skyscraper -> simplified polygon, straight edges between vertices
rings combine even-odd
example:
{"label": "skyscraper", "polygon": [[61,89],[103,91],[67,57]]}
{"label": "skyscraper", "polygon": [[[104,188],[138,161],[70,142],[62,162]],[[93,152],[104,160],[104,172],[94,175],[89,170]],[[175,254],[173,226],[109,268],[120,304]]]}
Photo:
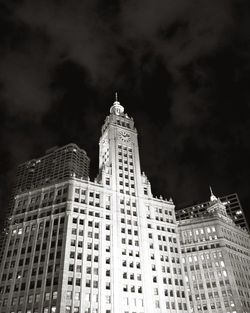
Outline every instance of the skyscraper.
{"label": "skyscraper", "polygon": [[87,179],[85,175],[63,175],[65,167],[61,162],[67,162],[63,148],[52,152],[44,158],[26,163],[20,167],[16,187],[15,200],[1,267],[0,303],[1,313],[14,312],[44,312],[123,313],[165,312],[169,310],[176,312],[189,312],[186,294],[177,228],[172,200],[165,200],[152,196],[150,184],[145,174],[141,173],[137,135],[133,119],[124,113],[124,109],[116,99],[103,126],[100,140],[99,173],[94,183]]}
{"label": "skyscraper", "polygon": [[[195,304],[199,305],[201,312],[226,312],[213,307],[207,298],[201,300],[207,301],[207,308],[195,301],[190,293],[192,273],[187,268],[186,254],[190,252],[181,235],[193,228],[193,220],[181,221],[180,225],[176,220],[173,201],[152,196],[150,181],[141,170],[137,134],[133,119],[126,114],[122,106],[116,98],[104,123],[99,143],[99,173],[93,183],[88,178],[88,168],[89,160],[85,152],[72,144],[52,151],[43,158],[28,162],[21,166],[18,174],[13,207],[7,229],[7,237],[0,270],[0,313],[7,313],[74,313],[178,313],[195,312]],[[223,229],[229,228],[243,238],[246,233],[234,225],[233,221],[225,217],[222,224],[221,218],[217,221]],[[244,258],[244,266],[249,269],[249,260]],[[206,275],[206,268],[201,268],[201,275]],[[233,313],[234,307],[230,307],[227,312]],[[207,211],[217,210],[213,205]],[[218,250],[217,241],[212,243]],[[201,217],[198,224],[204,221]],[[223,225],[229,221],[229,226]],[[246,247],[244,252],[249,253]]]}

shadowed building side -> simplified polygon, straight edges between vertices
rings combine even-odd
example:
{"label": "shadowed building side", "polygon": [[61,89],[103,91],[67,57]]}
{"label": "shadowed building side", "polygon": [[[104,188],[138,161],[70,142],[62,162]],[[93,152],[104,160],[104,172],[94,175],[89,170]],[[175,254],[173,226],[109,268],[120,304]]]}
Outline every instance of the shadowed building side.
{"label": "shadowed building side", "polygon": [[[45,155],[39,158],[33,159],[24,163],[19,165],[16,172],[15,182],[10,197],[10,201],[6,219],[4,224],[4,228],[0,236],[0,264],[3,256],[3,249],[5,245],[6,235],[9,223],[11,223],[12,215],[16,196],[25,192],[51,184],[59,182],[67,178],[74,177],[85,179],[88,179],[89,173],[89,168],[90,160],[85,151],[86,150],[81,149],[75,144],[71,143],[62,147],[54,147],[46,151]],[[39,202],[37,199],[35,207],[38,208]]]}

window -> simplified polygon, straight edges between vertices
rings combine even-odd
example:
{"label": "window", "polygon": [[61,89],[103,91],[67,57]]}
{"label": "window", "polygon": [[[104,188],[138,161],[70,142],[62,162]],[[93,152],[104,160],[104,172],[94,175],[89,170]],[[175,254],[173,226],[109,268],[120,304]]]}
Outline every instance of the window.
{"label": "window", "polygon": [[67,300],[71,300],[72,298],[72,291],[67,291],[66,298]]}
{"label": "window", "polygon": [[46,292],[48,293],[45,293],[45,301],[49,301],[50,297],[50,293]]}
{"label": "window", "polygon": [[76,292],[74,293],[75,295],[75,300],[80,300],[80,292]]}
{"label": "window", "polygon": [[80,278],[76,278],[76,286],[80,286],[81,284],[81,279]]}
{"label": "window", "polygon": [[12,300],[12,305],[16,305],[17,303],[17,298],[15,296]]}
{"label": "window", "polygon": [[73,277],[68,277],[68,285],[73,285]]}
{"label": "window", "polygon": [[105,299],[107,300],[105,301],[107,305],[108,304],[111,303],[111,296],[107,295],[106,295]]}
{"label": "window", "polygon": [[28,303],[32,303],[33,299],[33,295],[29,295],[28,298]]}
{"label": "window", "polygon": [[77,255],[77,259],[80,260],[82,259],[82,253],[78,253]]}
{"label": "window", "polygon": [[82,270],[82,266],[81,265],[77,265],[76,268],[76,272],[81,272]]}
{"label": "window", "polygon": [[41,296],[40,294],[36,294],[35,298],[35,302],[40,302]]}

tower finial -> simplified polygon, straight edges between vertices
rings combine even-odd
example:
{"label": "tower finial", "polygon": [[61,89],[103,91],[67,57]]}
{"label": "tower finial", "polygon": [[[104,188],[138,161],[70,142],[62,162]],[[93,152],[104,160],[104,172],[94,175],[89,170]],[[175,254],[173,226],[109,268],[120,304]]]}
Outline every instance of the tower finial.
{"label": "tower finial", "polygon": [[212,201],[214,201],[219,200],[217,198],[213,193],[211,186],[209,186],[210,192],[210,200]]}
{"label": "tower finial", "polygon": [[119,93],[115,92],[115,101],[118,102],[118,94]]}
{"label": "tower finial", "polygon": [[211,197],[213,194],[213,192],[211,186],[209,186],[210,192]]}

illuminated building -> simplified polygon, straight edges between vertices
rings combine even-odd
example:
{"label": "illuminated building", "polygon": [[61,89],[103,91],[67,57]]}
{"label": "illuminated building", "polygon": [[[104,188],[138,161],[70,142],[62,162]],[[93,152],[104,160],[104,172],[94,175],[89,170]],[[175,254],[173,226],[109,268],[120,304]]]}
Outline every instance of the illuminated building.
{"label": "illuminated building", "polygon": [[[175,219],[174,205],[171,199],[166,200],[152,196],[150,184],[145,174],[141,172],[137,135],[133,119],[124,113],[124,109],[116,99],[102,128],[102,133],[99,144],[99,175],[93,183],[81,174],[75,174],[70,171],[63,175],[65,167],[60,163],[65,159],[63,150],[52,152],[50,161],[41,167],[42,159],[27,162],[20,168],[17,181],[14,207],[12,213],[1,268],[0,300],[2,313],[13,312],[38,313],[61,312],[102,313],[189,312],[183,269],[177,223]],[[58,152],[59,156],[52,167],[48,165]],[[82,153],[76,147],[75,154]]]}
{"label": "illuminated building", "polygon": [[250,310],[250,237],[248,232],[235,224],[229,215],[227,214],[226,207],[218,198],[211,194],[211,198],[205,212],[196,217],[180,220],[179,225],[180,238],[182,249],[182,261],[184,265],[186,279],[191,309],[191,312],[246,313]]}

